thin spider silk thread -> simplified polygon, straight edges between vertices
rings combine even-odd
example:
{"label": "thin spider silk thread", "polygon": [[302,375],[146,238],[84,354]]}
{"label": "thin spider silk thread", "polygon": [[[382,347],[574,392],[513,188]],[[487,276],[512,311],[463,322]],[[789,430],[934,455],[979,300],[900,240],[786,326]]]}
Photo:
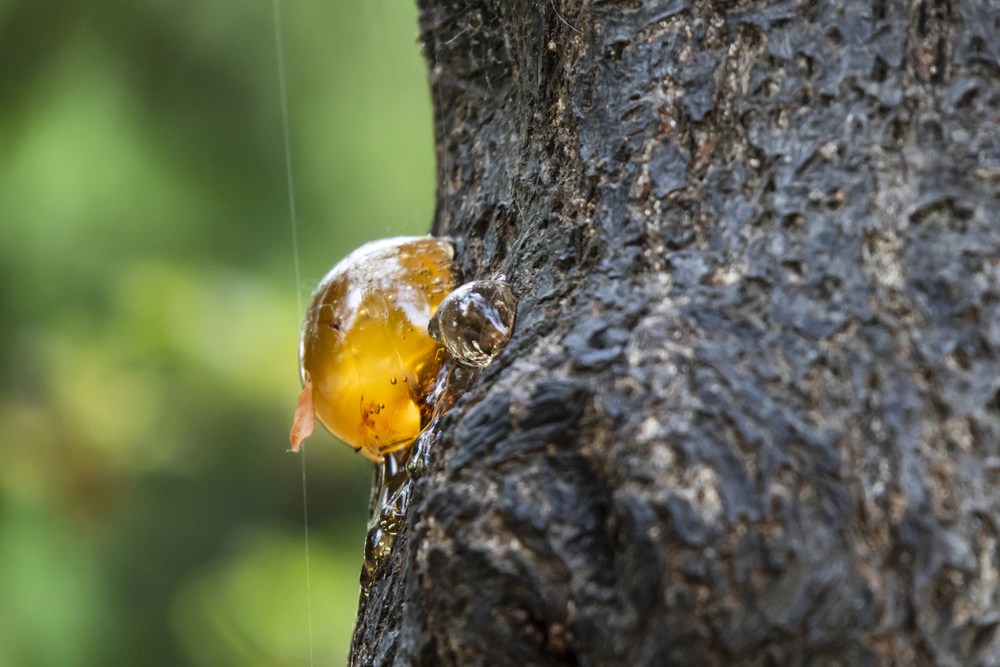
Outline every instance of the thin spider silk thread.
{"label": "thin spider silk thread", "polygon": [[579,34],[582,34],[581,31],[567,21],[559,12],[555,5],[554,0],[550,0],[550,4],[554,12],[559,20],[573,31]]}
{"label": "thin spider silk thread", "polygon": [[442,83],[444,72],[439,60],[440,52],[439,36],[432,27],[429,32],[435,75],[434,80],[431,84],[433,94],[436,99],[441,129],[441,201],[440,216],[438,220],[439,233],[444,233],[446,229],[446,220],[448,208],[448,140],[446,130],[446,117],[443,104]]}
{"label": "thin spider silk thread", "polygon": [[[272,0],[274,29],[284,146],[288,197],[292,238],[297,314],[300,319],[303,313],[302,302],[301,276],[293,175],[287,88],[286,83],[280,0]],[[314,652],[309,549],[308,504],[305,446],[300,449],[302,476],[302,486],[306,576],[306,592],[310,667],[314,667]]]}
{"label": "thin spider silk thread", "polygon": [[442,206],[440,222],[440,226],[442,231],[446,229],[445,222],[448,206],[448,146],[445,125],[445,114],[443,106],[443,97],[441,91],[441,80],[443,77],[443,69],[437,61],[437,42],[435,36],[435,67],[437,75],[434,87],[435,89],[441,121],[442,169],[442,179],[441,183],[442,191]]}

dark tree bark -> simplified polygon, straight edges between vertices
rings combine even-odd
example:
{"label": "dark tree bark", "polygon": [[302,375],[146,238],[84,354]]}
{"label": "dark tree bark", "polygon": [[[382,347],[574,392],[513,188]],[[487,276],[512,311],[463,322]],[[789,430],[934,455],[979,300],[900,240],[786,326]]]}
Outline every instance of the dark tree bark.
{"label": "dark tree bark", "polygon": [[513,342],[449,412],[387,569],[360,609],[351,659],[358,665],[1000,665],[1000,562],[1000,9],[995,0],[791,0],[716,2],[694,0],[420,0],[420,24],[436,106],[440,188],[435,233],[456,237],[466,278],[506,273],[521,299]]}

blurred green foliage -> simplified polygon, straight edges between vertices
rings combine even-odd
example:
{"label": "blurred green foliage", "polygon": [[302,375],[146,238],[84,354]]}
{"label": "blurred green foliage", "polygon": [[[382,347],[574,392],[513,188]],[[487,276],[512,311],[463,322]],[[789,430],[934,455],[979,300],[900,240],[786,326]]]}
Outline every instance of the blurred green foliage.
{"label": "blurred green foliage", "polygon": [[[0,0],[0,666],[161,665],[305,665],[309,658],[300,458],[287,452],[290,421],[298,390],[296,351],[298,326],[271,1],[95,0],[86,3]],[[433,152],[429,96],[416,38],[415,7],[407,0],[284,1],[283,18],[304,295],[340,257],[371,237],[427,233],[433,208]],[[371,465],[323,432],[307,442],[314,631],[316,664],[343,664],[357,602]]]}

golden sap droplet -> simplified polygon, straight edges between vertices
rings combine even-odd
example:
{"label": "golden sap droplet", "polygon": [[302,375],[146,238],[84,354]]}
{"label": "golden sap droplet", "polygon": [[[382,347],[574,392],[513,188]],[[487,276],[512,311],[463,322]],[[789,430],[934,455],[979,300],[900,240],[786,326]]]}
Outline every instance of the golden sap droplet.
{"label": "golden sap droplet", "polygon": [[[442,368],[438,343],[427,334],[427,324],[448,292],[454,288],[456,279],[452,269],[454,250],[450,241],[428,237],[401,237],[369,243],[354,251],[327,274],[311,297],[300,337],[300,372],[304,383],[311,378],[315,415],[333,434],[374,461],[381,460],[383,454],[409,445],[420,433],[432,413],[427,399],[432,383]],[[403,339],[398,332],[406,330],[413,332]],[[398,384],[399,376],[413,380]]]}

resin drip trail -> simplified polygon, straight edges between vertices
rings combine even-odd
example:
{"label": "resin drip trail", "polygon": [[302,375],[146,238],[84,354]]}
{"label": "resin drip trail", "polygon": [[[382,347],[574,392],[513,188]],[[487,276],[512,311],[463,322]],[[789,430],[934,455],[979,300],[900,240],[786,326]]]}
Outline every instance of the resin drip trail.
{"label": "resin drip trail", "polygon": [[438,373],[428,403],[433,406],[430,420],[414,443],[405,449],[386,454],[381,462],[376,463],[369,513],[369,523],[365,546],[365,560],[361,578],[361,600],[366,598],[374,581],[384,572],[397,537],[404,525],[412,497],[414,484],[426,471],[428,454],[438,436],[441,418],[453,404],[456,396],[452,391],[448,380],[451,363],[446,363]]}

